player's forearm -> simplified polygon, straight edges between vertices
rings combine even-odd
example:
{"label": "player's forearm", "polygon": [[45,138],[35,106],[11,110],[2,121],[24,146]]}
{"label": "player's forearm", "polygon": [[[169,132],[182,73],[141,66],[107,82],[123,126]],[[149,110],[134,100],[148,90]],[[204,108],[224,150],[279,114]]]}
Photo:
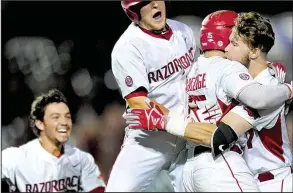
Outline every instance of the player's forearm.
{"label": "player's forearm", "polygon": [[217,127],[215,124],[201,123],[189,123],[186,128],[185,130],[184,137],[186,139],[194,142],[197,144],[205,145],[206,146],[210,146],[211,142],[211,137],[213,133]]}
{"label": "player's forearm", "polygon": [[212,155],[215,157],[219,156],[221,152],[228,150],[238,139],[241,136],[248,130],[252,127],[247,121],[238,115],[232,112],[230,112],[222,118],[220,123],[219,123],[217,128],[213,134],[211,140],[212,151]]}
{"label": "player's forearm", "polygon": [[135,97],[127,99],[127,103],[130,108],[136,108],[145,109],[149,109],[148,105],[145,102],[145,98],[147,97],[143,96],[137,96],[139,97]]}
{"label": "player's forearm", "polygon": [[185,139],[190,140],[198,144],[206,145],[208,146],[210,145],[210,141],[212,134],[216,128],[216,125],[212,124],[195,122],[188,123],[184,116],[182,115],[177,114],[173,112],[168,113],[168,119],[166,127],[166,131],[172,134],[180,137],[184,137]]}
{"label": "player's forearm", "polygon": [[[150,108],[146,103],[145,101],[147,97],[143,96],[137,96],[139,97],[135,97],[127,99],[127,102],[130,108],[149,109]],[[162,105],[153,100],[152,100],[155,104],[159,105],[161,109],[162,109],[165,114],[168,114],[169,110]]]}
{"label": "player's forearm", "polygon": [[220,121],[230,126],[234,131],[237,135],[238,137],[242,136],[245,132],[252,128],[252,125],[243,118],[237,114],[232,112],[228,112]]}
{"label": "player's forearm", "polygon": [[255,109],[269,109],[278,106],[282,105],[284,102],[290,98],[290,90],[285,84],[274,86],[267,86],[259,84],[251,84],[242,89],[238,95],[238,99],[246,105]]}

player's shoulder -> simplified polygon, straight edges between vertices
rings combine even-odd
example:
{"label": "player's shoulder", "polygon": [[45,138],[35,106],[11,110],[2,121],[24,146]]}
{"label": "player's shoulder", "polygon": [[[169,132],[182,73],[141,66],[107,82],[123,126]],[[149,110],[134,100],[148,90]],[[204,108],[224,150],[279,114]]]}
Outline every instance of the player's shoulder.
{"label": "player's shoulder", "polygon": [[12,157],[18,156],[21,151],[22,150],[18,148],[20,147],[15,147],[11,146],[13,147],[9,147],[3,150],[2,151],[2,157],[4,158],[8,156],[9,157],[14,156]]}
{"label": "player's shoulder", "polygon": [[278,79],[271,74],[270,69],[269,67],[268,67],[257,75],[254,80],[264,85],[278,85],[279,83]]}
{"label": "player's shoulder", "polygon": [[17,146],[12,146],[7,148],[3,150],[2,151],[2,156],[5,157],[10,157],[14,159],[21,159],[21,157],[25,156],[32,148],[36,142],[36,140],[32,140],[20,146],[16,147]]}
{"label": "player's shoulder", "polygon": [[133,50],[137,45],[141,41],[138,34],[140,33],[140,31],[137,26],[134,25],[136,24],[131,23],[129,26],[119,38],[113,47],[111,55],[112,57],[120,54],[129,50]]}
{"label": "player's shoulder", "polygon": [[182,23],[182,22],[171,19],[167,19],[166,21],[169,26],[170,26],[172,30],[191,30],[191,28],[186,24]]}
{"label": "player's shoulder", "polygon": [[220,57],[219,56],[217,60],[215,60],[215,63],[220,66],[223,70],[234,71],[247,71],[247,69],[244,65],[239,62],[230,60],[225,58]]}

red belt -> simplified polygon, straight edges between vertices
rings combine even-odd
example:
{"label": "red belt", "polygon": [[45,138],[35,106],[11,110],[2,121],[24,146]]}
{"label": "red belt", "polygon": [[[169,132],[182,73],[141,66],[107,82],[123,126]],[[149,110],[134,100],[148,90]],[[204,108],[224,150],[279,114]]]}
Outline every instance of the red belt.
{"label": "red belt", "polygon": [[[261,183],[262,182],[274,179],[274,175],[269,171],[267,172],[265,172],[258,175],[258,179]],[[290,169],[291,167],[291,173],[293,173],[293,168],[291,165]]]}

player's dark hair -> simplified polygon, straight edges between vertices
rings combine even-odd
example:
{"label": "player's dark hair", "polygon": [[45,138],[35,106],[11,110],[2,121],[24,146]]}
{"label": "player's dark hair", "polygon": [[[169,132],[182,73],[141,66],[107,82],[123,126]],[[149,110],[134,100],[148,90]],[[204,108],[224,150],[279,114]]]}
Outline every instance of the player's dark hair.
{"label": "player's dark hair", "polygon": [[267,53],[268,53],[274,44],[275,38],[275,34],[271,25],[269,19],[262,16],[259,13],[255,12],[250,12],[246,13],[240,13],[238,18],[237,18],[235,27],[237,35],[241,37],[248,46],[253,49],[254,48],[259,48],[262,52]]}
{"label": "player's dark hair", "polygon": [[40,131],[35,124],[35,121],[38,120],[42,121],[44,120],[44,116],[47,105],[53,103],[59,103],[63,102],[64,103],[68,106],[68,104],[67,100],[63,94],[63,93],[56,89],[51,89],[53,90],[49,90],[48,92],[37,97],[36,98],[33,102],[31,106],[31,109],[29,119],[30,126],[33,131],[35,135],[40,136]]}

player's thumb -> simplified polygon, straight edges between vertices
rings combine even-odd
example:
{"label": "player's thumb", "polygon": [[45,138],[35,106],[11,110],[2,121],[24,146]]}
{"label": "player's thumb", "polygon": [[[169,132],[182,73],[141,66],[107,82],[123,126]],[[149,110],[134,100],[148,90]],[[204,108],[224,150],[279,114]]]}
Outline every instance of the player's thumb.
{"label": "player's thumb", "polygon": [[146,98],[145,101],[147,105],[151,108],[154,108],[155,105],[154,102],[153,102],[148,98]]}

